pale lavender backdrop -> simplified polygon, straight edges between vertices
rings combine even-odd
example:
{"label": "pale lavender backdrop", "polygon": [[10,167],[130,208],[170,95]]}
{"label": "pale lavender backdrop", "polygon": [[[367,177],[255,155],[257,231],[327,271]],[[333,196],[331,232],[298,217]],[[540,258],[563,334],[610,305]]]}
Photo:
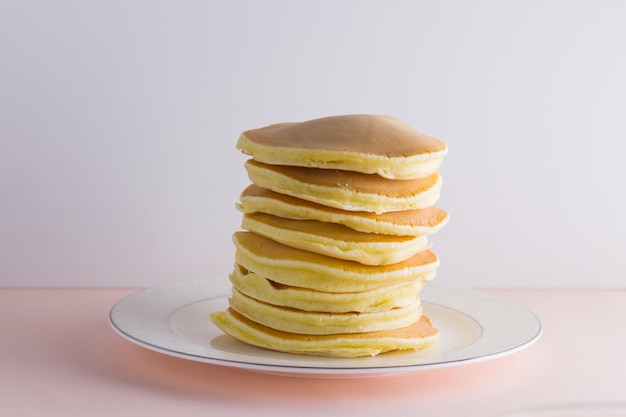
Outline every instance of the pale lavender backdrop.
{"label": "pale lavender backdrop", "polygon": [[614,1],[263,1],[8,1],[0,3],[0,286],[146,286],[207,276],[226,277],[233,265],[232,233],[239,227],[240,215],[233,206],[247,181],[235,143],[240,131],[273,123],[349,113],[391,114],[449,143],[450,152],[443,165],[444,189],[439,205],[452,213],[448,227],[431,238],[442,262],[437,280],[444,285],[480,287],[624,287],[626,276],[625,166],[626,143],[626,2]]}

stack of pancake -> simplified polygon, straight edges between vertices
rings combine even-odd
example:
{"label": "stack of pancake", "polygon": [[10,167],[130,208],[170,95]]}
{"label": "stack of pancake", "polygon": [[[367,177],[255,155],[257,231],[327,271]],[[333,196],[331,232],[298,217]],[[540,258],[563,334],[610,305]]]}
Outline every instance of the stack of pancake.
{"label": "stack of pancake", "polygon": [[236,145],[243,153],[253,156],[244,164],[252,185],[243,191],[238,207],[243,214],[242,229],[232,236],[236,247],[235,268],[230,277],[232,292],[227,310],[211,314],[212,321],[225,332],[246,343],[282,352],[343,357],[368,356],[395,350],[419,349],[436,342],[439,333],[422,311],[419,295],[424,285],[435,276],[440,260],[430,249],[427,236],[440,229],[448,221],[448,214],[435,206],[442,185],[438,169],[448,149],[443,141],[425,135],[390,116],[347,115],[330,117],[297,123],[282,123],[244,132]]}

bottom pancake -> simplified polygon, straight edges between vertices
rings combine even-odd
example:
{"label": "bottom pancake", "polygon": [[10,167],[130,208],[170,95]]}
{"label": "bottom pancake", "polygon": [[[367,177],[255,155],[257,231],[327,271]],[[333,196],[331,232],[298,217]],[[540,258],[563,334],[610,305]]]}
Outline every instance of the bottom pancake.
{"label": "bottom pancake", "polygon": [[433,327],[429,319],[424,316],[418,321],[406,327],[392,330],[353,334],[311,335],[289,333],[268,328],[246,318],[229,307],[224,311],[213,313],[210,318],[221,330],[241,341],[262,348],[289,353],[336,357],[351,357],[374,356],[381,353],[399,350],[418,350],[429,346],[436,342],[439,336],[438,330]]}

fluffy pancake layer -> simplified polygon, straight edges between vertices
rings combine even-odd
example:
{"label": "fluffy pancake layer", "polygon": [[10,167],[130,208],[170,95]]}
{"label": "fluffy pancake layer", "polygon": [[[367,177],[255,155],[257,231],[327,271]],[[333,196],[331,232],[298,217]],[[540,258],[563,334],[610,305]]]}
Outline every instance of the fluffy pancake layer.
{"label": "fluffy pancake layer", "polygon": [[421,317],[422,309],[421,304],[418,299],[406,306],[382,311],[362,313],[355,312],[337,313],[306,311],[283,307],[261,302],[245,295],[233,287],[232,295],[229,300],[230,307],[249,319],[267,327],[287,332],[314,335],[321,335],[345,333],[358,333],[387,330],[404,327],[416,321]]}
{"label": "fluffy pancake layer", "polygon": [[304,311],[338,313],[358,312],[360,313],[384,311],[408,306],[416,300],[427,279],[419,279],[412,281],[402,282],[367,291],[347,293],[340,293],[322,292],[306,288],[289,286],[273,282],[259,275],[246,270],[237,265],[229,277],[232,284],[238,291],[254,299],[277,306],[287,307]]}
{"label": "fluffy pancake layer", "polygon": [[375,174],[391,179],[403,179],[424,177],[434,173],[439,167],[447,151],[445,142],[423,134],[397,119],[389,116],[367,115],[344,115],[323,118],[297,123],[282,123],[244,132],[238,140],[237,147],[245,153],[253,156],[255,160],[269,164],[311,167],[327,169],[336,169]]}
{"label": "fluffy pancake layer", "polygon": [[439,259],[433,252],[427,249],[408,259],[391,265],[379,266],[364,265],[356,262],[338,259],[287,246],[272,240],[250,232],[237,232],[232,236],[236,247],[235,258],[237,263],[246,269],[278,283],[296,287],[302,287],[324,292],[357,292],[370,290],[397,283],[432,277],[439,264]]}
{"label": "fluffy pancake layer", "polygon": [[432,325],[430,321],[426,316],[406,327],[392,330],[363,333],[324,335],[295,334],[272,329],[250,320],[230,308],[225,311],[216,312],[211,315],[212,321],[224,332],[242,341],[255,346],[288,353],[338,357],[352,357],[373,356],[386,352],[400,350],[412,350],[421,349],[431,345],[438,339],[439,333]]}
{"label": "fluffy pancake layer", "polygon": [[347,171],[272,165],[264,164],[254,160],[247,160],[245,166],[250,180],[257,185],[279,193],[289,195],[320,204],[349,211],[363,211],[379,213],[427,208],[435,204],[439,197],[442,184],[438,171],[424,178],[401,180],[390,180],[374,174],[366,174]]}
{"label": "fluffy pancake layer", "polygon": [[296,220],[260,213],[243,215],[242,228],[268,238],[272,239],[285,245],[336,258],[355,261],[367,265],[387,265],[403,261],[428,248],[427,236],[397,236],[359,232],[346,226],[333,223],[327,223],[314,220]]}
{"label": "fluffy pancake layer", "polygon": [[243,191],[237,208],[244,213],[251,213],[260,212],[291,219],[310,219],[325,222],[341,224],[361,232],[402,236],[415,236],[434,233],[447,224],[449,217],[447,212],[435,206],[431,206],[423,209],[387,212],[379,214],[362,211],[347,211],[315,203],[287,195],[278,193],[252,184]]}

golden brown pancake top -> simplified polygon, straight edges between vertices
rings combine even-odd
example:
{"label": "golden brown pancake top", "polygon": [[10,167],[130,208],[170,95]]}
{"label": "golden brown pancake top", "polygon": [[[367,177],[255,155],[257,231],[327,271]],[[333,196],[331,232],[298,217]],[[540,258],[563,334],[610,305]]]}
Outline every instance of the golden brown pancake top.
{"label": "golden brown pancake top", "polygon": [[394,117],[388,116],[359,114],[326,117],[303,122],[278,123],[258,129],[248,130],[242,134],[249,140],[267,146],[287,147],[314,150],[331,150],[361,153],[395,157],[409,156],[426,153],[440,152],[447,149],[446,144],[442,140],[425,135]]}

